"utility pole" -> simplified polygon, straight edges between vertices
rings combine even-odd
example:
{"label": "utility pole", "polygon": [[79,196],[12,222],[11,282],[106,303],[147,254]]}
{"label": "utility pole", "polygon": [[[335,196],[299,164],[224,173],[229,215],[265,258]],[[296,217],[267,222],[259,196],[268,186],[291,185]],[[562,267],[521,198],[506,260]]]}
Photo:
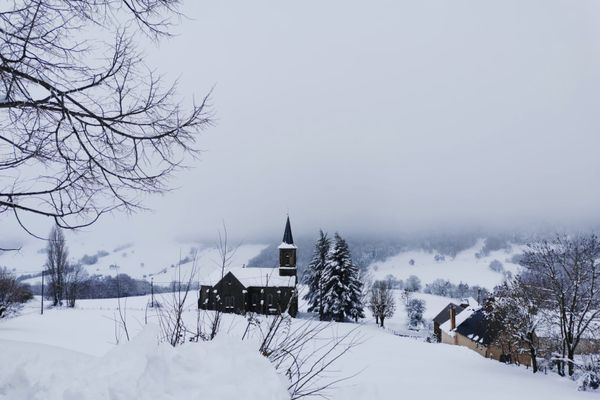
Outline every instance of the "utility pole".
{"label": "utility pole", "polygon": [[155,307],[154,296],[154,295],[153,278],[152,276],[151,281],[151,307]]}
{"label": "utility pole", "polygon": [[44,270],[42,272],[42,278],[41,295],[41,308],[40,312],[42,316],[43,315],[44,307]]}

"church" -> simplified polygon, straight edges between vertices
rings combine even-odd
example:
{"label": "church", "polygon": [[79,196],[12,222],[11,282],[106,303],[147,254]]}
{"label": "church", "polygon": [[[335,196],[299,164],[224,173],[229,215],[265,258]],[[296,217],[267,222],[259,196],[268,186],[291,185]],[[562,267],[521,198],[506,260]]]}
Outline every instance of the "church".
{"label": "church", "polygon": [[250,312],[269,315],[287,313],[295,317],[298,310],[298,303],[296,287],[297,281],[296,254],[297,247],[294,243],[289,217],[286,222],[282,243],[278,246],[279,256],[279,266],[270,268],[241,267],[229,268],[225,271],[219,270],[209,276],[200,287],[200,294],[198,302],[198,308],[206,310],[215,310],[230,313],[243,314]]}

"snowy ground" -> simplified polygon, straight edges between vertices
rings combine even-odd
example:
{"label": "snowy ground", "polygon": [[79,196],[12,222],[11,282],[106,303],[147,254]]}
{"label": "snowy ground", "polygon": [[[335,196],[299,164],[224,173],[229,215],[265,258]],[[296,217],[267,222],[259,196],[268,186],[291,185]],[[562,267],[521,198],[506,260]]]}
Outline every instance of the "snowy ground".
{"label": "snowy ground", "polygon": [[[439,278],[448,280],[456,284],[462,282],[472,285],[479,285],[491,289],[502,282],[504,278],[502,273],[492,271],[489,267],[491,261],[498,260],[503,264],[504,269],[514,274],[518,271],[519,266],[511,262],[512,256],[522,253],[521,246],[514,245],[508,249],[493,251],[488,256],[479,257],[475,255],[483,248],[484,240],[479,240],[476,245],[457,254],[454,258],[447,256],[441,261],[435,261],[435,253],[424,251],[411,251],[403,252],[382,262],[373,263],[369,267],[371,273],[375,279],[384,279],[389,275],[405,280],[411,275],[419,276],[423,286]],[[410,260],[414,260],[414,265],[410,265]]]}
{"label": "snowy ground", "polygon": [[[229,315],[223,320],[221,335],[215,343],[187,344],[175,351],[165,346],[157,346],[151,327],[140,341],[115,346],[115,299],[80,301],[76,310],[53,309],[41,316],[33,301],[18,318],[0,321],[0,353],[4,359],[0,366],[0,400],[23,400],[27,399],[66,400],[197,399],[281,399],[284,382],[256,351],[256,342],[238,340],[247,323],[243,317]],[[465,348],[421,342],[413,339],[398,337],[376,327],[369,320],[357,329],[364,342],[347,354],[333,367],[332,377],[338,378],[358,373],[355,377],[339,384],[330,394],[333,400],[372,400],[405,398],[479,400],[542,398],[546,400],[598,398],[593,394],[577,392],[573,382],[551,375],[534,375],[522,367],[509,366],[485,359]],[[143,331],[148,297],[137,297],[126,300],[127,317],[132,335]],[[341,335],[357,326],[353,324],[333,324],[322,334],[326,336]],[[426,300],[428,307],[427,317],[435,313],[433,309],[448,300],[434,296],[421,295]],[[196,320],[192,299],[186,318]],[[401,311],[389,324],[403,324]],[[155,321],[150,313],[148,320],[151,325]]]}

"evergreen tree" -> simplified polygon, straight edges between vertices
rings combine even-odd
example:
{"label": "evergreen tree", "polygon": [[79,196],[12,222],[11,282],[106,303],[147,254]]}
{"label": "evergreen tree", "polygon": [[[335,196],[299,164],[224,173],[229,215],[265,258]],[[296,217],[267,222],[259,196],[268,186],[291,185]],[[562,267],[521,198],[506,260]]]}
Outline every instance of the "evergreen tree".
{"label": "evergreen tree", "polygon": [[339,322],[341,322],[351,317],[356,321],[360,318],[364,318],[364,312],[362,290],[363,285],[360,279],[359,269],[352,261],[348,245],[345,240],[336,233],[334,237],[335,242],[332,250],[329,254],[328,259],[323,275],[323,306],[325,314]]}
{"label": "evergreen tree", "polygon": [[307,268],[303,281],[308,287],[308,293],[303,297],[308,303],[308,312],[318,312],[320,320],[323,320],[324,316],[323,304],[322,300],[323,296],[323,272],[327,264],[331,245],[331,241],[327,236],[327,234],[320,230],[320,236],[315,245],[313,256]]}

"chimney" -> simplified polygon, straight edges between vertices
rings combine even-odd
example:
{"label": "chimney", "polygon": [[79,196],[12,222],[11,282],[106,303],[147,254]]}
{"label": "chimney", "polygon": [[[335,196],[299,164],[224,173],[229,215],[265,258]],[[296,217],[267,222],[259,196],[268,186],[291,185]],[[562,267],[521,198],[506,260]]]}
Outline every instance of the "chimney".
{"label": "chimney", "polygon": [[456,327],[456,310],[454,305],[451,305],[450,310],[450,316],[451,326],[451,330],[454,330]]}

